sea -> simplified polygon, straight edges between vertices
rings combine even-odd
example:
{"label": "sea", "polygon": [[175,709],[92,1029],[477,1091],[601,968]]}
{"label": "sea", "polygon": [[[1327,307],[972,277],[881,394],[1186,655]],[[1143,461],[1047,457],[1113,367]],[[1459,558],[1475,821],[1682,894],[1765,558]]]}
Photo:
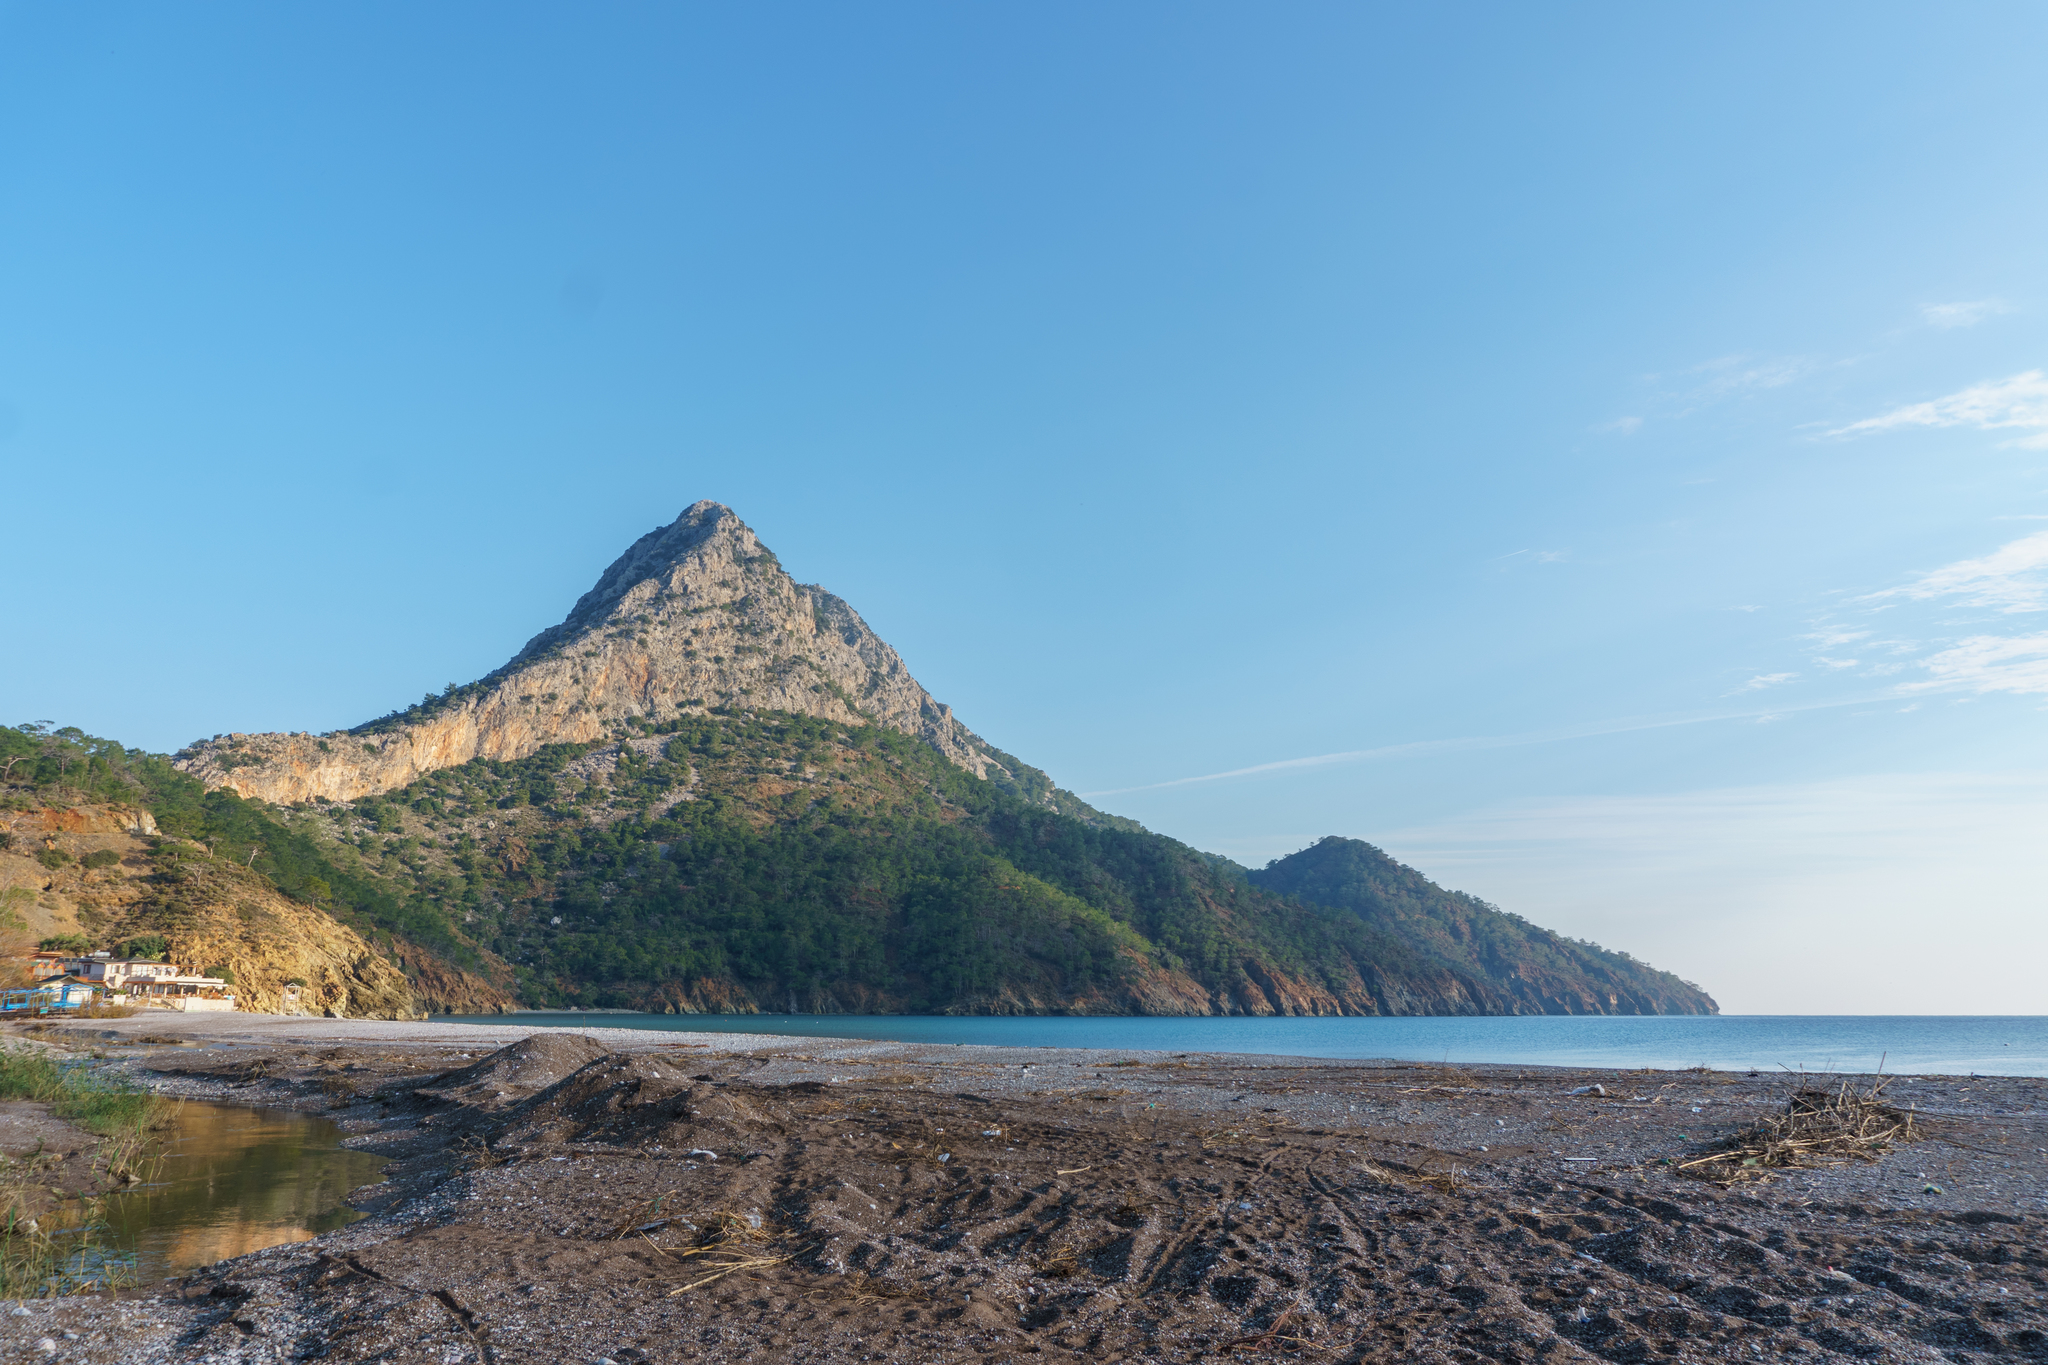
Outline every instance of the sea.
{"label": "sea", "polygon": [[454,1022],[897,1041],[911,1043],[1219,1053],[1622,1069],[1707,1067],[1718,1070],[1870,1074],[2048,1076],[2048,1016],[1683,1016],[1332,1018],[804,1015],[674,1015],[592,1010],[451,1017]]}

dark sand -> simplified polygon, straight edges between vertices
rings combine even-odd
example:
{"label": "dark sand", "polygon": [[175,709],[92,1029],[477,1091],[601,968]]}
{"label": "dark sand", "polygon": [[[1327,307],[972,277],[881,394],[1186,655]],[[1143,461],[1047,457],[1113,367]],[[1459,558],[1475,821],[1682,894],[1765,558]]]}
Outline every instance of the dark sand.
{"label": "dark sand", "polygon": [[[1671,1169],[1785,1104],[1797,1077],[982,1048],[606,1030],[549,1031],[501,1056],[523,1028],[160,1016],[70,1026],[170,1094],[325,1110],[392,1165],[354,1201],[374,1216],[316,1241],[275,1248],[116,1298],[71,1298],[0,1317],[0,1355],[72,1361],[705,1362],[1294,1359],[1321,1361],[2048,1360],[2048,1081],[1925,1077],[1892,1082],[1886,1097],[1919,1113],[1923,1138],[1872,1163],[1790,1172],[1728,1190]],[[161,1045],[178,1036],[236,1042],[221,1049]]]}

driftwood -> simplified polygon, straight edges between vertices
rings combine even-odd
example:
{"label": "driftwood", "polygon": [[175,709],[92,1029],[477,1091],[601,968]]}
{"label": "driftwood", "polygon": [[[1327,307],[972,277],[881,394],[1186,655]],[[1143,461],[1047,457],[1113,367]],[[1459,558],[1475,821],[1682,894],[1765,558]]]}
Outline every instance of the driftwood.
{"label": "driftwood", "polygon": [[1919,1140],[1927,1135],[1917,1127],[1914,1114],[1884,1103],[1881,1097],[1886,1081],[1880,1080],[1867,1091],[1853,1094],[1845,1081],[1836,1092],[1803,1088],[1792,1095],[1783,1111],[1730,1138],[1717,1150],[1677,1165],[1677,1171],[1726,1185],[1753,1179],[1767,1179],[1775,1169],[1841,1165],[1851,1160],[1872,1161],[1895,1145]]}

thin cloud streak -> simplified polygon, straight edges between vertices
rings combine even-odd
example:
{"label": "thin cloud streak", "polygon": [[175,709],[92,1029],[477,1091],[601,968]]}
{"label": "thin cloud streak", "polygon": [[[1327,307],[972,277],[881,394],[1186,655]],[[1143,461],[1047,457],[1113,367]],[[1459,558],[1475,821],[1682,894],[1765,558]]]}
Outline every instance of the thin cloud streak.
{"label": "thin cloud streak", "polygon": [[1724,695],[1735,695],[1767,689],[1797,679],[1800,675],[1795,672],[1781,672],[1755,676]]}
{"label": "thin cloud streak", "polygon": [[1984,557],[1952,563],[1928,573],[1914,583],[1870,595],[1869,601],[1897,595],[1919,600],[1958,595],[1969,605],[1988,608],[2006,614],[2032,613],[2048,607],[2048,532],[2044,531],[2010,542]]}
{"label": "thin cloud streak", "polygon": [[2005,314],[2014,311],[2011,305],[2000,299],[1986,299],[1974,301],[1931,305],[1922,309],[1922,319],[1935,328],[1948,329],[1973,326],[1989,317]]}
{"label": "thin cloud streak", "polygon": [[1438,753],[1467,752],[1534,745],[1725,721],[1765,722],[1792,713],[1898,699],[1894,692],[1758,710],[1728,711],[1662,718],[1632,718],[1508,736],[1484,736],[1422,741],[1274,761],[1226,771],[1119,788],[1077,793],[1087,799],[1169,789],[1275,772],[1316,768],[1337,764]]}
{"label": "thin cloud streak", "polygon": [[1974,427],[1981,430],[2012,429],[2042,429],[2042,434],[2019,439],[2011,444],[2024,448],[2048,448],[2048,374],[2034,369],[1999,380],[1984,382],[1938,399],[1898,408],[1830,431],[1832,437],[1874,434],[1910,427]]}
{"label": "thin cloud streak", "polygon": [[1979,636],[1966,638],[1953,647],[1930,657],[1924,665],[1935,676],[1933,681],[1908,685],[1908,690],[1921,690],[1965,688],[1978,693],[2048,694],[2048,633],[2017,637]]}

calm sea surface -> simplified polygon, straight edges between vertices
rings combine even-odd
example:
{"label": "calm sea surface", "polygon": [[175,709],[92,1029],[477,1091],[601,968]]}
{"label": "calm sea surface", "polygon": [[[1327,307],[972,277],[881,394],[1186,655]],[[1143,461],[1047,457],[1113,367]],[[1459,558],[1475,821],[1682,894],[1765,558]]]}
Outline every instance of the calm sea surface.
{"label": "calm sea surface", "polygon": [[1187,1051],[1619,1068],[1644,1067],[1873,1072],[1959,1074],[2048,1076],[2048,1016],[1832,1016],[1335,1018],[984,1017],[812,1015],[680,1016],[593,1011],[456,1017],[461,1022],[849,1038],[941,1044]]}

